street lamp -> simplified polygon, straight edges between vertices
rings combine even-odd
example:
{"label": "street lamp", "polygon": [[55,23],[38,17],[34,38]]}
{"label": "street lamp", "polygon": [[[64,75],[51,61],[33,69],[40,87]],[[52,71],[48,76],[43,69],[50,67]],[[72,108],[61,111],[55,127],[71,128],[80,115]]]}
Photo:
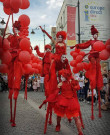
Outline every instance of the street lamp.
{"label": "street lamp", "polygon": [[2,25],[6,24],[4,20],[5,19],[0,17],[2,20],[1,22],[0,20],[0,22]]}
{"label": "street lamp", "polygon": [[78,9],[78,34],[77,32],[78,38],[78,42],[80,45],[80,34],[81,36],[80,31],[80,4],[79,0],[78,1],[77,5]]}

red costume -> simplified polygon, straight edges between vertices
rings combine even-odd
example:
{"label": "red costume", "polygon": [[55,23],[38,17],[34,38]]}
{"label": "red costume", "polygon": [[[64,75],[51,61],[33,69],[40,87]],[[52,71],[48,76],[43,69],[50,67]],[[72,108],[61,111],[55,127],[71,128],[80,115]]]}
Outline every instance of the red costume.
{"label": "red costume", "polygon": [[39,50],[38,46],[35,47],[35,49],[38,55],[39,56],[43,58],[42,63],[42,75],[44,78],[44,82],[45,92],[45,96],[48,96],[48,84],[47,83],[49,79],[49,73],[51,61],[51,55],[52,57],[51,49],[51,45],[45,45],[45,50],[49,49],[51,51],[44,52],[46,53],[41,53]]}
{"label": "red costume", "polygon": [[[66,69],[61,69],[63,70],[60,70],[59,74],[65,78],[64,82],[61,78],[62,81],[58,84],[58,85],[56,89],[53,93],[49,95],[49,97],[44,101],[45,102],[43,103],[48,102],[53,104],[53,109],[54,111],[57,115],[57,121],[56,130],[57,132],[60,131],[60,127],[61,127],[60,125],[61,117],[67,116],[66,117],[69,119],[73,117],[74,117],[77,128],[79,133],[78,135],[83,135],[81,128],[81,123],[79,118],[80,114],[80,106],[78,100],[76,91],[79,90],[80,87],[79,86],[78,81],[76,81],[71,77],[71,73],[70,71]],[[59,92],[59,91],[61,91],[60,95]]]}
{"label": "red costume", "polygon": [[[101,68],[100,64],[99,53],[94,50],[93,47],[94,43],[98,41],[97,39],[98,35],[98,31],[94,26],[93,24],[91,27],[91,34],[93,35],[94,39],[95,40],[90,40],[84,43],[80,44],[77,44],[74,46],[78,49],[85,49],[89,47],[90,46],[91,46],[91,50],[89,54],[89,57],[88,57],[91,64],[91,66],[89,70],[87,71],[85,75],[86,75],[86,76],[90,81],[91,88],[92,90],[92,95],[93,93],[93,89],[97,88],[99,93],[99,105],[100,103],[100,90],[102,89],[103,85],[103,78],[101,72]],[[91,118],[94,119],[93,112],[93,97],[92,99],[92,114]],[[99,106],[99,117],[101,117],[100,104]],[[74,47],[71,47],[71,49],[74,48]]]}

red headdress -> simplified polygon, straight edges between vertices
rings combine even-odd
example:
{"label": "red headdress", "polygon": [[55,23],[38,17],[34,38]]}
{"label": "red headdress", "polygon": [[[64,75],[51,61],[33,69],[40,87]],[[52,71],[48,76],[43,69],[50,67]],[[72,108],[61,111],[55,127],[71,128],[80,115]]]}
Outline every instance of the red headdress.
{"label": "red headdress", "polygon": [[57,39],[60,34],[62,36],[64,40],[66,40],[67,34],[65,31],[59,31],[58,33],[57,31],[56,38],[57,36]]}
{"label": "red headdress", "polygon": [[93,35],[97,33],[98,33],[98,31],[93,24],[91,27],[91,34]]}
{"label": "red headdress", "polygon": [[45,45],[45,50],[48,49],[52,50],[51,49],[51,45],[50,44],[46,44],[48,45]]}
{"label": "red headdress", "polygon": [[19,30],[20,30],[21,27],[20,22],[21,21],[14,21],[16,22],[12,25]]}
{"label": "red headdress", "polygon": [[72,74],[71,73],[70,71],[66,69],[63,69],[59,71],[59,74],[66,78],[68,81],[70,79]]}

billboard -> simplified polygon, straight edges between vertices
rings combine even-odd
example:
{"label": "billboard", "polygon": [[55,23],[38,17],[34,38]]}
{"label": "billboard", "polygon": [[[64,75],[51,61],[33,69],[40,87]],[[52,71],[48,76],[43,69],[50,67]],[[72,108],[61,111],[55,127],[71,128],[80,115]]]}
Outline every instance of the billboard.
{"label": "billboard", "polygon": [[68,46],[72,46],[76,44],[76,35],[75,28],[76,14],[76,7],[67,6],[67,44]]}
{"label": "billboard", "polygon": [[80,20],[81,36],[81,40],[90,40],[88,39],[92,38],[90,29],[91,27],[91,25],[96,25],[94,26],[98,29],[99,33],[99,40],[101,40],[105,41],[109,38],[110,34],[110,8],[109,10],[110,6],[110,0],[90,0],[84,1],[86,0],[80,0]]}

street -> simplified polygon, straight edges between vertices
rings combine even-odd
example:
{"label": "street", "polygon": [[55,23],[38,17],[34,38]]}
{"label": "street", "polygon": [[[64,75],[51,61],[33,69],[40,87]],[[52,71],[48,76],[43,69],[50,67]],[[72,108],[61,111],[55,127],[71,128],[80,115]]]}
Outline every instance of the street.
{"label": "street", "polygon": [[[45,98],[43,92],[28,92],[28,97],[27,101],[25,100],[24,99],[24,92],[20,92],[17,104],[16,123],[16,127],[11,127],[11,123],[9,122],[10,118],[10,112],[8,96],[8,92],[2,92],[4,93],[0,93],[0,117],[0,134],[3,135],[43,135],[44,126],[45,120],[45,113],[46,113],[45,109],[45,105],[40,109],[38,108],[39,106]],[[110,121],[110,111],[102,111],[102,117],[100,120],[98,117],[98,111],[97,106],[94,106],[94,110],[95,118],[93,121],[90,119],[91,111],[91,105],[86,103],[80,102],[83,120],[85,127],[84,131],[83,129],[84,135],[109,135],[110,133],[110,127],[109,129]],[[48,125],[47,130],[47,135],[69,135],[67,134],[73,135],[77,135],[77,130],[73,119],[71,123],[69,123],[67,119],[62,119],[61,126],[61,131],[59,132],[55,132],[56,121],[56,117],[57,116],[53,115],[53,123],[52,125]]]}

